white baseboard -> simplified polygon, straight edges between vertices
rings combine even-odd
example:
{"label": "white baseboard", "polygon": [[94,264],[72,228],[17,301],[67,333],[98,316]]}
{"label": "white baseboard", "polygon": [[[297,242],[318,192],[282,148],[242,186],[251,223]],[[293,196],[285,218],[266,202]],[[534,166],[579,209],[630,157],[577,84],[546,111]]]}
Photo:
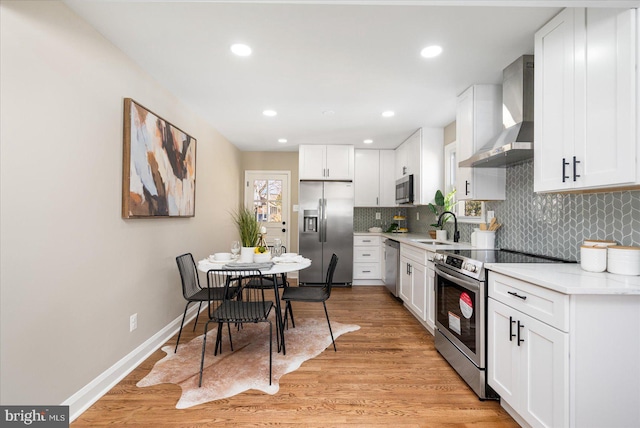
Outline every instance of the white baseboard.
{"label": "white baseboard", "polygon": [[[70,422],[72,422],[145,360],[154,352],[163,345],[179,331],[182,318],[182,313],[175,319],[166,326],[97,377],[62,403],[60,404],[69,406],[69,410]],[[198,306],[194,304],[189,308],[185,321],[185,325],[195,318]],[[203,305],[202,311],[207,311],[207,306]]]}

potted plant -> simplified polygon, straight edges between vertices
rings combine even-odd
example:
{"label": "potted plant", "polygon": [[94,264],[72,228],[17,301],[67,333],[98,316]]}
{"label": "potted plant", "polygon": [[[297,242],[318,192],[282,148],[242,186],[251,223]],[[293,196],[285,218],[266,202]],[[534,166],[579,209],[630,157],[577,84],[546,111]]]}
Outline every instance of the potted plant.
{"label": "potted plant", "polygon": [[242,245],[240,261],[247,262],[252,262],[253,258],[254,248],[258,243],[260,228],[259,224],[253,211],[245,207],[240,207],[237,211],[233,213],[233,219],[238,229],[240,236],[240,240]]}
{"label": "potted plant", "polygon": [[[455,203],[453,199],[456,191],[456,189],[454,189],[445,196],[440,189],[436,191],[434,199],[434,203],[430,203],[429,206],[430,210],[436,215],[436,220],[444,212],[453,210]],[[445,215],[442,219],[440,225],[436,222],[430,225],[431,226],[439,230],[443,230],[444,226],[451,217],[451,215]],[[430,231],[431,237],[435,239],[436,231]]]}

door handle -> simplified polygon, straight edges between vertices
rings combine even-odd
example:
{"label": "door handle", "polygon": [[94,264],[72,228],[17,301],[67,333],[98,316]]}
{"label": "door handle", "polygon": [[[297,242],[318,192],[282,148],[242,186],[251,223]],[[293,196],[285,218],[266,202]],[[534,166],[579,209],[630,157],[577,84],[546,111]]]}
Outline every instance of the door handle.
{"label": "door handle", "polygon": [[526,300],[527,296],[522,296],[518,294],[515,292],[508,291],[507,293],[515,297],[519,298],[523,300]]}
{"label": "door handle", "polygon": [[526,326],[523,325],[525,324],[521,324],[519,320],[517,323],[517,343],[519,347],[520,345],[520,343],[524,342],[524,339],[521,339],[520,336],[520,329]]}
{"label": "door handle", "polygon": [[509,332],[510,338],[509,336],[509,341],[513,341],[511,340],[516,336],[512,331],[512,327],[515,322],[511,316],[509,318],[510,325],[509,326]]}
{"label": "door handle", "polygon": [[576,156],[573,156],[573,180],[575,183],[576,179],[577,178],[581,176],[577,174],[577,164],[581,162],[576,159]]}
{"label": "door handle", "polygon": [[563,158],[562,161],[562,181],[563,183],[570,177],[566,175],[566,166],[570,164],[567,161],[566,163],[566,158]]}

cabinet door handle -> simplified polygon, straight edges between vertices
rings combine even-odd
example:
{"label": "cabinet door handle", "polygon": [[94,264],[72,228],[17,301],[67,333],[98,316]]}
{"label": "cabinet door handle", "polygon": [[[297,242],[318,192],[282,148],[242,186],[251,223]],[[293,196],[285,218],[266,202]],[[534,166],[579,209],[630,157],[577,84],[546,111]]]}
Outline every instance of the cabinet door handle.
{"label": "cabinet door handle", "polygon": [[330,170],[331,169],[327,168],[327,177],[330,177]]}
{"label": "cabinet door handle", "polygon": [[570,164],[567,161],[566,163],[566,158],[563,158],[562,161],[562,181],[563,183],[570,177],[566,175],[566,166]]}
{"label": "cabinet door handle", "polygon": [[576,156],[573,156],[573,180],[575,183],[576,179],[577,178],[581,176],[577,174],[577,164],[581,162],[576,159]]}
{"label": "cabinet door handle", "polygon": [[364,253],[361,255],[364,257],[370,257],[371,255],[372,254]]}
{"label": "cabinet door handle", "polygon": [[467,180],[465,180],[465,197],[467,194],[468,196],[470,192],[469,191],[469,186],[470,182]]}
{"label": "cabinet door handle", "polygon": [[527,296],[522,296],[518,294],[515,292],[508,291],[507,293],[515,297],[519,298],[523,300],[526,300]]}
{"label": "cabinet door handle", "polygon": [[376,205],[379,205],[379,199],[380,198],[376,197]]}
{"label": "cabinet door handle", "polygon": [[526,326],[523,325],[525,324],[521,324],[519,320],[517,323],[517,343],[519,347],[520,345],[520,343],[524,342],[524,339],[521,339],[520,336],[520,329]]}
{"label": "cabinet door handle", "polygon": [[372,271],[368,270],[364,270],[361,272],[365,273],[369,273]]}
{"label": "cabinet door handle", "polygon": [[510,315],[509,320],[510,323],[509,328],[509,332],[510,338],[509,336],[509,341],[513,341],[511,340],[516,336],[512,331],[512,327],[515,322],[516,322]]}

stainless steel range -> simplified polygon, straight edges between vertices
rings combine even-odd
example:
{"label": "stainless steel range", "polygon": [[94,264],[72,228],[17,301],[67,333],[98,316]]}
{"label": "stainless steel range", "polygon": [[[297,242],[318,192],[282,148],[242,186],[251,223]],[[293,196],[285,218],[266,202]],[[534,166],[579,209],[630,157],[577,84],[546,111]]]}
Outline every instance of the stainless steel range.
{"label": "stainless steel range", "polygon": [[436,281],[436,321],[435,342],[436,348],[482,400],[500,398],[486,382],[487,316],[487,287],[485,263],[537,263],[564,262],[564,260],[522,253],[509,250],[438,250],[434,258]]}

